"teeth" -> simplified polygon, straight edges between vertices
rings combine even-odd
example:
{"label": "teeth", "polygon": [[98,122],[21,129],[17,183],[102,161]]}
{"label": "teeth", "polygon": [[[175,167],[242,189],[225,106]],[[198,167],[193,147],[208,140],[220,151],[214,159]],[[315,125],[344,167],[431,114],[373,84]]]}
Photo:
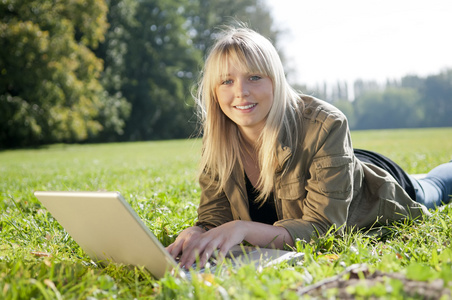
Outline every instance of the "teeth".
{"label": "teeth", "polygon": [[249,104],[251,105],[241,106],[236,106],[236,108],[243,110],[252,108],[253,107],[257,105],[258,104]]}

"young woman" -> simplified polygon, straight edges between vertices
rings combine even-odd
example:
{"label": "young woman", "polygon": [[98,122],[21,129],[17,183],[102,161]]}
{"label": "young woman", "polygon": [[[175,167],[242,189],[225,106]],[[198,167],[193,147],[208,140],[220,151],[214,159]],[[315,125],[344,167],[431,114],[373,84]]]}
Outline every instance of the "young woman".
{"label": "young woman", "polygon": [[418,181],[410,177],[393,162],[377,153],[353,149],[346,118],[338,109],[323,101],[297,93],[287,83],[280,59],[274,47],[266,38],[251,30],[244,28],[233,28],[224,33],[214,46],[207,59],[199,85],[197,98],[203,129],[203,144],[199,182],[202,190],[196,226],[185,229],[167,249],[175,257],[181,255],[180,264],[185,267],[191,266],[199,254],[201,266],[216,251],[224,255],[231,247],[244,241],[260,246],[283,248],[285,244],[292,245],[297,238],[308,241],[315,235],[323,234],[334,225],[341,233],[347,228],[368,228],[376,224],[387,224],[405,218],[418,218],[429,214],[427,208],[449,202],[452,191],[452,163],[441,165],[428,174],[427,179]]}

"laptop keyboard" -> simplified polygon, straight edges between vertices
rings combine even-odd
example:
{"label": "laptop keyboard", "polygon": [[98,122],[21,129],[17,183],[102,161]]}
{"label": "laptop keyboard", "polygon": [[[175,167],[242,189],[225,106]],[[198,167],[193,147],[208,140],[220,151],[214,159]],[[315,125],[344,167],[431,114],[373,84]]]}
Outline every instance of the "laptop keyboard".
{"label": "laptop keyboard", "polygon": [[[212,268],[216,266],[218,262],[217,261],[214,257],[210,257],[206,264],[203,268],[198,268],[196,262],[192,264],[192,265],[189,269],[197,270],[198,271],[202,272],[207,268]],[[177,257],[175,260],[177,264],[178,263],[179,265],[180,258],[181,257]]]}
{"label": "laptop keyboard", "polygon": [[[251,253],[257,250],[253,248],[243,247],[245,248],[239,248],[231,249],[228,253],[225,258],[236,258],[241,255]],[[192,264],[191,268],[194,270],[204,271],[205,268],[211,268],[215,267],[218,263],[218,262],[215,256],[211,256],[204,267],[202,268],[197,268],[197,266],[196,262]],[[179,263],[180,259],[180,255],[175,259],[176,263]]]}

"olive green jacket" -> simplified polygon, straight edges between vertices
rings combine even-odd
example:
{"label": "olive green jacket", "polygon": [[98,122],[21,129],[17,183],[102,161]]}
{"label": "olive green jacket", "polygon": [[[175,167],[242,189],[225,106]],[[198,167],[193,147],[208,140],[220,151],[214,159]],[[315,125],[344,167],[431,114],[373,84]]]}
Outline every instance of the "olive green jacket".
{"label": "olive green jacket", "polygon": [[[282,144],[278,149],[279,167],[275,175],[274,192],[278,221],[273,225],[285,227],[294,239],[309,241],[313,235],[324,234],[334,223],[342,233],[345,228],[360,229],[393,222],[407,218],[417,218],[429,213],[424,206],[413,201],[389,173],[373,165],[361,162],[354,156],[353,149],[346,117],[335,107],[323,101],[303,95],[299,108],[301,113],[299,148],[294,152]],[[218,194],[214,191],[215,183],[209,187],[210,177],[206,174],[200,175],[201,197],[198,212],[198,224],[217,226],[232,220],[250,220],[247,194],[243,169],[237,164],[223,191]],[[282,172],[288,161],[293,155],[293,162],[286,172]]]}

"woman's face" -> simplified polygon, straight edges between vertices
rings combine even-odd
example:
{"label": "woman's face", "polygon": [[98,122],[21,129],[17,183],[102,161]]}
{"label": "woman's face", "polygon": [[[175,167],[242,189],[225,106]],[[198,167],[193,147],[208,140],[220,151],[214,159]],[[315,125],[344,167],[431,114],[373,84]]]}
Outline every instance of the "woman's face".
{"label": "woman's face", "polygon": [[260,134],[265,124],[266,119],[273,103],[273,85],[271,79],[267,76],[257,73],[251,73],[235,68],[230,60],[228,66],[228,68],[217,84],[215,91],[220,107],[224,114],[234,122],[244,134]]}

